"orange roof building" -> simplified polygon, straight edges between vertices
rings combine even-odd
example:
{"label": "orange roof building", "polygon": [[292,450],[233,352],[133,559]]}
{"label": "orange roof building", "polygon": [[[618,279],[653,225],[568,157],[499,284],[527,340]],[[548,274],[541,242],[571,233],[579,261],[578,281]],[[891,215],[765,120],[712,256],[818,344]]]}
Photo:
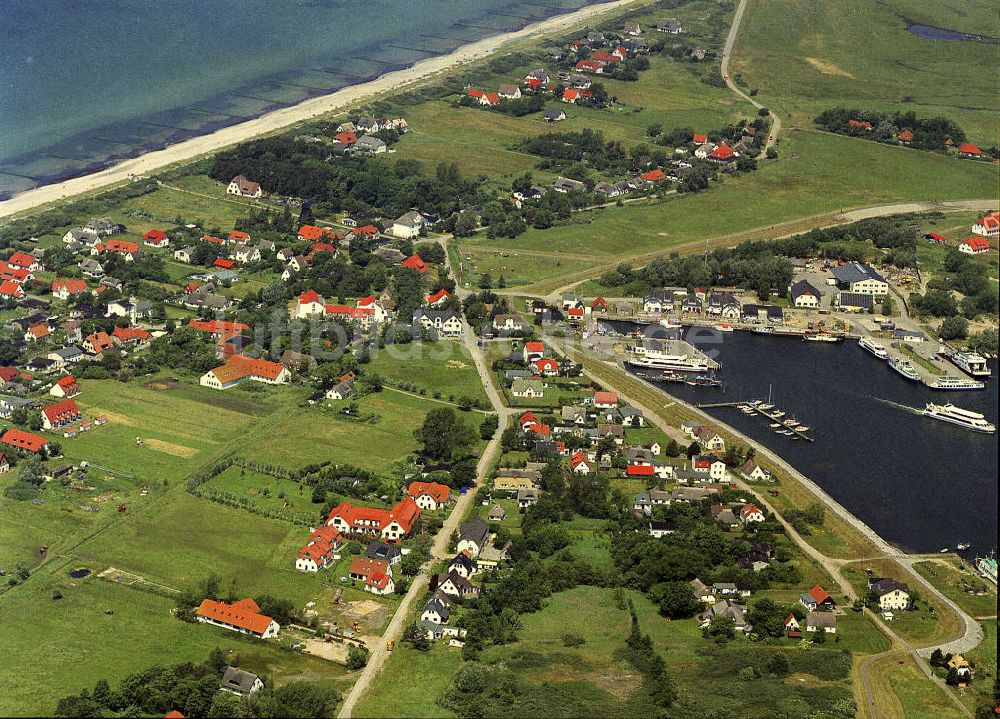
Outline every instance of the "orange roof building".
{"label": "orange roof building", "polygon": [[67,375],[56,382],[50,390],[50,394],[57,397],[73,397],[79,394],[81,390],[77,380],[71,375]]}
{"label": "orange roof building", "polygon": [[413,254],[401,263],[401,266],[412,269],[421,274],[426,273],[429,269],[425,262],[422,260],[418,254]]}
{"label": "orange roof building", "polygon": [[261,614],[259,605],[252,598],[246,598],[230,604],[209,599],[204,599],[196,611],[196,617],[199,622],[207,623],[244,634],[248,634],[264,639],[277,636],[281,626],[271,618]]}
{"label": "orange roof building", "polygon": [[76,402],[72,399],[65,399],[43,408],[41,412],[44,430],[51,430],[82,419],[82,414]]}
{"label": "orange roof building", "polygon": [[406,497],[391,510],[354,506],[344,501],[330,512],[327,524],[335,527],[343,533],[361,534],[378,537],[385,541],[396,542],[408,535],[420,513],[420,509],[412,497]]}
{"label": "orange roof building", "polygon": [[425,510],[436,510],[445,507],[450,500],[451,496],[451,488],[440,483],[432,482],[415,481],[410,484],[408,490],[408,495],[414,500],[418,507]]}
{"label": "orange roof building", "polygon": [[281,364],[262,359],[255,359],[236,354],[232,356],[226,364],[208,371],[200,379],[200,385],[217,389],[227,389],[246,379],[262,382],[268,384],[285,384],[290,380],[289,370]]}
{"label": "orange roof building", "polygon": [[338,551],[344,542],[343,538],[339,530],[334,527],[324,525],[312,533],[308,542],[298,553],[295,564],[297,570],[307,572],[318,572],[340,557]]}
{"label": "orange roof building", "polygon": [[43,437],[17,429],[8,429],[0,439],[0,443],[31,452],[38,452],[44,449],[48,446],[48,441]]}

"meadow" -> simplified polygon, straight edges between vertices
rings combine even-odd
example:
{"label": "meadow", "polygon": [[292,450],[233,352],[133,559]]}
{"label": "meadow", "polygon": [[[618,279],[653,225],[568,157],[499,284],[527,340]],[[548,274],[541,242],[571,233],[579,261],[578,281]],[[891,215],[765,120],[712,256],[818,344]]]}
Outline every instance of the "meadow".
{"label": "meadow", "polygon": [[[282,649],[273,643],[254,642],[224,630],[181,622],[170,614],[174,604],[171,599],[92,576],[74,581],[65,574],[70,565],[61,561],[28,583],[7,592],[2,599],[5,621],[0,624],[0,644],[11,661],[0,662],[0,679],[6,688],[0,697],[0,713],[9,716],[39,716],[53,711],[56,699],[94,684],[98,679],[119,680],[129,673],[152,665],[188,661],[203,661],[215,646],[232,652],[230,660],[248,670],[281,678],[306,677],[343,690],[346,671],[338,665]],[[62,598],[52,599],[57,588]]]}
{"label": "meadow", "polygon": [[996,20],[995,6],[985,0],[943,3],[926,0],[889,0],[875,4],[858,0],[820,4],[799,0],[751,0],[733,53],[732,71],[743,75],[749,87],[758,90],[758,99],[807,128],[821,110],[836,106],[894,111],[912,110],[919,115],[952,117],[963,127],[972,142],[986,146],[995,145],[998,104],[994,71],[1000,59],[998,45],[923,39],[907,31],[907,18],[934,26],[984,34],[995,34]]}
{"label": "meadow", "polygon": [[485,391],[469,351],[462,342],[443,341],[428,343],[418,341],[403,345],[388,345],[383,348],[372,349],[370,362],[366,370],[376,373],[394,384],[405,382],[427,391],[433,396],[453,397],[457,400],[466,397],[488,402]]}

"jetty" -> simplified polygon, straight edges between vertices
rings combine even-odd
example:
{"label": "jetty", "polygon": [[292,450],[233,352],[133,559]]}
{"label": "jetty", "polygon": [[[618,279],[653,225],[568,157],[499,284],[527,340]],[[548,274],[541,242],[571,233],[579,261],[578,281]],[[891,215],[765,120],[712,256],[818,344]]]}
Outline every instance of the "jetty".
{"label": "jetty", "polygon": [[749,408],[753,411],[746,414],[757,414],[769,420],[773,423],[781,424],[784,431],[791,432],[788,436],[806,440],[812,443],[816,440],[805,431],[796,429],[795,426],[784,423],[784,413],[779,410],[766,410],[760,408],[764,400],[754,400],[750,402],[739,401],[728,402],[700,403],[696,405],[699,409],[707,409],[729,407],[738,409]]}

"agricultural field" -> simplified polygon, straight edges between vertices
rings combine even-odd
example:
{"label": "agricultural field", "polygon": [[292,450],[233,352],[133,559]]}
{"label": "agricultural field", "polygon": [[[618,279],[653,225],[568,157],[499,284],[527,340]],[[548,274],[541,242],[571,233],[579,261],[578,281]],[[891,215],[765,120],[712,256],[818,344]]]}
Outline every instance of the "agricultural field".
{"label": "agricultural field", "polygon": [[923,39],[907,31],[908,20],[960,31],[990,34],[996,25],[995,6],[984,0],[962,3],[939,3],[928,0],[891,0],[877,4],[854,0],[833,4],[817,4],[799,0],[751,0],[734,51],[732,65],[734,76],[741,74],[749,87],[758,90],[758,98],[803,127],[811,127],[813,118],[823,110],[835,106],[893,111],[913,111],[922,116],[949,116],[959,123],[973,142],[985,147],[996,143],[996,123],[1000,108],[993,83],[994,70],[1000,60],[1000,46],[989,44]]}
{"label": "agricultural field", "polygon": [[427,391],[431,396],[446,398],[452,397],[456,400],[466,397],[478,400],[484,403],[488,401],[476,368],[467,348],[462,342],[443,341],[428,343],[418,341],[403,345],[387,345],[383,348],[373,348],[367,370],[376,373],[394,384],[405,382]]}

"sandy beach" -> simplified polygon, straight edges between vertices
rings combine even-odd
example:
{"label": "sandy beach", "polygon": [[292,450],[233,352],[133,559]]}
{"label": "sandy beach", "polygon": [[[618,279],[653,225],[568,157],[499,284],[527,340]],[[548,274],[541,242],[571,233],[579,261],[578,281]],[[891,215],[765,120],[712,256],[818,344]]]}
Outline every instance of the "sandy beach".
{"label": "sandy beach", "polygon": [[488,37],[463,46],[450,53],[422,60],[408,68],[388,73],[372,81],[347,87],[330,94],[309,99],[293,106],[276,110],[251,120],[234,125],[120,162],[95,173],[28,190],[0,203],[0,217],[10,216],[49,203],[128,180],[133,176],[140,176],[179,162],[186,161],[330,112],[341,111],[375,96],[402,89],[461,64],[481,59],[513,42],[562,32],[596,17],[617,9],[642,2],[642,0],[613,0],[555,16],[512,32]]}

